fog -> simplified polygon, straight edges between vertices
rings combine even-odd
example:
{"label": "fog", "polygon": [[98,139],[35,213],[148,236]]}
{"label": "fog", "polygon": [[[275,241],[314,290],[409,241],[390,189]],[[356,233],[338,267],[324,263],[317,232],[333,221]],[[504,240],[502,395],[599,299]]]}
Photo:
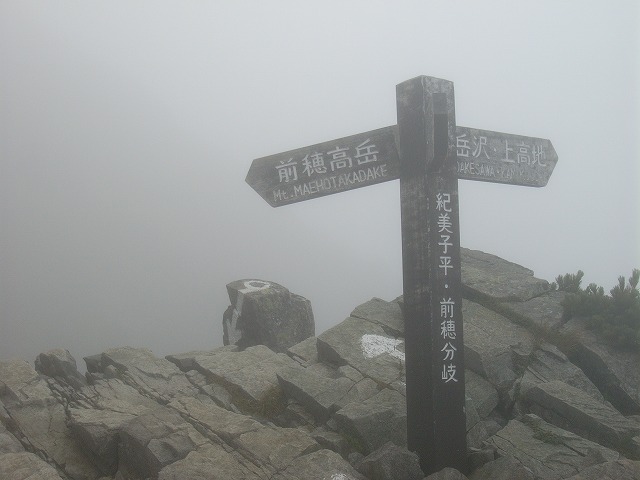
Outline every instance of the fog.
{"label": "fog", "polygon": [[537,277],[551,281],[559,274],[584,270],[584,285],[594,281],[608,289],[639,264],[640,7],[637,1],[414,1],[58,2],[5,0],[0,5],[0,360],[18,357],[32,361],[40,351],[66,347],[78,359],[113,346],[148,346],[157,356],[222,345],[222,314],[229,303],[225,284],[241,278],[276,281],[313,302],[317,334],[345,319],[356,305],[376,296],[389,301],[402,293],[399,186],[397,181],[273,209],[243,181],[252,159],[397,123],[395,85],[421,74],[453,80],[456,91],[456,118],[458,125],[551,139],[560,159],[547,186],[541,189],[460,181],[460,229],[462,246],[491,253],[532,269]]}

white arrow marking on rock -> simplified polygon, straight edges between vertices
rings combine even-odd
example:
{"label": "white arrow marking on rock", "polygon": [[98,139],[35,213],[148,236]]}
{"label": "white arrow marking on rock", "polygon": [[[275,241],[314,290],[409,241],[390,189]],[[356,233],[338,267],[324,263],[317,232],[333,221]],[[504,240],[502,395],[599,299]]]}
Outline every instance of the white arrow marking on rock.
{"label": "white arrow marking on rock", "polygon": [[396,348],[404,341],[379,335],[367,334],[362,336],[361,341],[360,341],[363,354],[366,358],[373,358],[386,353],[404,362],[405,358],[405,354]]}

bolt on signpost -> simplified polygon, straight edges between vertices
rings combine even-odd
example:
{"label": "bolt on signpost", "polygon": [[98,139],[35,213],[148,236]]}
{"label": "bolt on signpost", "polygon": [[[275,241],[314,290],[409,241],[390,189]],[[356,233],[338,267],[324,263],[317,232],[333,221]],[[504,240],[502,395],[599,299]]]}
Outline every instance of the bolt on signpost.
{"label": "bolt on signpost", "polygon": [[458,179],[540,187],[546,184],[557,162],[557,155],[549,140],[456,126],[453,82],[422,76],[398,84],[396,92],[398,124],[254,160],[245,179],[270,205],[276,207],[400,178],[406,371],[407,447],[419,455],[422,468],[428,475],[445,467],[467,470],[463,334],[458,206]]}

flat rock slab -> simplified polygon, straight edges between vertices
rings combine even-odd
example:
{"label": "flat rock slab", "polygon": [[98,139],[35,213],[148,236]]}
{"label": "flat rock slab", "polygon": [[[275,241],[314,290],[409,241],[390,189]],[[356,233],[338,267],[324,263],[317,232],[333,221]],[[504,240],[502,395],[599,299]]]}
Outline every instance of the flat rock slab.
{"label": "flat rock slab", "polygon": [[[0,423],[0,454],[9,453],[17,453],[25,451],[22,445],[14,435],[10,433],[2,423]],[[2,408],[1,403],[0,408]]]}
{"label": "flat rock slab", "polygon": [[257,430],[240,435],[236,443],[238,451],[246,458],[252,458],[256,465],[269,469],[273,472],[280,471],[289,466],[296,458],[321,449],[320,445],[308,434],[299,429],[272,427],[264,426]]}
{"label": "flat rock slab", "polygon": [[106,410],[69,408],[68,413],[68,424],[72,434],[83,450],[104,475],[114,475],[118,467],[118,450],[119,434],[122,426],[134,418],[134,415]]}
{"label": "flat rock slab", "polygon": [[21,360],[14,361],[0,362],[0,387],[0,398],[6,406],[19,404],[24,405],[29,404],[46,405],[56,402],[45,380],[34,369],[28,362]]}
{"label": "flat rock slab", "polygon": [[277,378],[277,372],[287,368],[302,368],[299,364],[285,354],[274,352],[265,346],[258,345],[239,352],[219,351],[214,351],[209,354],[196,357],[195,362],[196,368],[210,380],[221,384],[240,398],[235,401],[242,404],[237,406],[242,410],[247,409],[260,410],[264,404],[270,397],[280,395],[281,390]]}
{"label": "flat rock slab", "polygon": [[306,339],[289,348],[287,352],[292,358],[301,360],[301,362],[309,366],[318,362],[317,343],[317,338],[314,336]]}
{"label": "flat rock slab", "polygon": [[587,468],[578,474],[567,479],[568,480],[636,480],[640,478],[640,461],[633,461],[625,459],[620,459],[616,461],[607,462]]}
{"label": "flat rock slab", "polygon": [[514,263],[509,262],[496,256],[479,251],[461,248],[461,258],[463,293],[464,297],[488,300],[522,302],[538,296],[550,289],[547,281],[535,278],[532,271]]}
{"label": "flat rock slab", "polygon": [[382,385],[390,385],[404,376],[404,339],[390,336],[385,331],[382,326],[368,321],[361,318],[349,317],[341,323],[322,333],[318,338],[318,352],[320,360],[340,366],[349,365],[357,370],[363,375],[372,379]]}
{"label": "flat rock slab", "polygon": [[563,323],[563,311],[562,302],[567,294],[566,292],[554,291],[549,291],[539,296],[523,302],[503,303],[500,308],[511,318],[515,317],[523,324],[537,327],[546,330],[552,330],[560,328]]}
{"label": "flat rock slab", "polygon": [[200,480],[223,479],[246,480],[264,480],[264,476],[258,474],[245,464],[242,458],[227,451],[219,445],[208,444],[195,451],[190,452],[184,459],[175,462],[163,468],[158,475],[158,480]]}
{"label": "flat rock slab", "polygon": [[176,365],[163,358],[156,357],[150,350],[142,348],[123,347],[108,350],[102,353],[101,368],[112,366],[118,371],[119,378],[139,391],[161,403],[165,404],[175,397],[184,396],[193,396],[198,393],[198,389],[194,387]]}
{"label": "flat rock slab", "polygon": [[502,456],[497,459],[487,463],[472,473],[470,480],[536,480],[540,477],[535,477],[532,471],[513,457],[509,456]]}
{"label": "flat rock slab", "polygon": [[525,395],[528,390],[539,384],[557,380],[561,381],[582,391],[588,394],[599,402],[604,402],[604,398],[598,389],[589,379],[582,370],[569,361],[566,355],[561,352],[558,348],[550,344],[544,343],[537,349],[533,353],[530,358],[528,366],[522,378],[520,386],[520,396]]}
{"label": "flat rock slab", "polygon": [[501,394],[509,390],[524,368],[533,349],[534,342],[533,335],[524,328],[514,324],[501,315],[473,302],[463,300],[464,339],[465,345],[465,367],[486,378]]}
{"label": "flat rock slab", "polygon": [[575,318],[567,322],[563,328],[562,332],[576,339],[577,343],[576,347],[570,355],[570,359],[584,371],[588,373],[590,378],[608,400],[621,412],[626,415],[640,415],[640,354],[636,352],[622,351],[599,341],[595,335],[585,327],[584,320]]}
{"label": "flat rock slab", "polygon": [[158,403],[150,398],[141,394],[138,390],[131,386],[116,378],[100,380],[95,381],[93,385],[86,386],[81,389],[79,395],[86,400],[86,403],[99,410],[107,410],[113,412],[135,415],[139,415],[157,407]]}
{"label": "flat rock slab", "polygon": [[178,412],[192,424],[195,425],[208,436],[214,435],[231,444],[242,434],[258,430],[262,428],[262,424],[248,416],[235,413],[227,410],[211,403],[205,403],[195,398],[184,397],[175,400],[168,405]]}
{"label": "flat rock slab", "polygon": [[356,383],[345,377],[334,379],[328,378],[315,373],[309,369],[289,368],[280,371],[277,375],[278,380],[284,392],[287,396],[296,400],[308,409],[320,423],[325,423],[334,412],[340,408],[338,404],[342,398],[346,396]]}
{"label": "flat rock slab", "polygon": [[[180,370],[184,372],[188,372],[196,368],[194,360],[198,356],[206,355],[210,353],[210,349],[206,351],[200,350],[198,351],[193,351],[177,354],[173,354],[165,356],[165,359],[176,365]],[[237,350],[237,347],[233,346],[232,351]]]}
{"label": "flat rock slab", "polygon": [[358,306],[351,312],[350,316],[364,319],[382,326],[389,336],[400,337],[404,337],[404,319],[399,302],[388,302],[375,297],[367,302]]}
{"label": "flat rock slab", "polygon": [[273,476],[271,480],[368,480],[359,473],[345,460],[335,452],[324,449],[297,458],[291,462],[289,466],[284,470]]}
{"label": "flat rock slab", "polygon": [[617,460],[620,456],[617,452],[569,432],[549,424],[538,417],[530,414],[525,416],[520,420],[512,420],[501,430],[487,441],[496,448],[500,456],[512,456],[533,473],[535,478],[548,479],[560,479],[572,476],[586,468],[598,463]]}
{"label": "flat rock slab", "polygon": [[446,468],[434,473],[427,476],[424,480],[468,480],[467,476],[455,469],[450,467],[446,467]]}
{"label": "flat rock slab", "polygon": [[199,433],[176,412],[166,407],[159,407],[155,410],[137,417],[123,425],[120,431],[119,457],[120,469],[135,477],[136,475],[141,478],[157,477],[161,469],[170,464],[186,457],[188,453],[207,443],[207,439]]}
{"label": "flat rock slab", "polygon": [[364,458],[357,466],[358,470],[368,478],[379,480],[421,480],[425,477],[421,469],[418,455],[414,452],[410,452],[405,448],[401,448],[391,442],[389,442],[384,445]]}
{"label": "flat rock slab", "polygon": [[552,381],[539,384],[529,390],[526,395],[526,401],[531,411],[553,424],[604,445],[617,449],[624,449],[631,444],[632,438],[640,433],[640,424],[623,416],[616,410],[605,403],[598,401],[583,391],[559,381]]}
{"label": "flat rock slab", "polygon": [[81,450],[67,425],[67,419],[64,407],[60,404],[52,404],[45,407],[33,404],[12,407],[8,409],[12,419],[18,426],[19,431],[28,441],[34,450],[57,464],[66,466],[66,473],[75,479],[79,480],[96,478],[97,474],[96,468],[90,463]]}
{"label": "flat rock slab", "polygon": [[61,466],[66,466],[66,473],[76,479],[80,480],[97,478],[97,472],[94,466],[85,458],[67,426],[65,409],[54,397],[46,382],[28,362],[19,361],[0,362],[0,397],[11,420],[13,433],[29,445],[37,453]]}
{"label": "flat rock slab", "polygon": [[87,383],[85,377],[78,372],[76,361],[68,350],[60,349],[55,349],[47,352],[39,354],[35,361],[35,369],[40,373],[47,376],[61,380],[75,388],[79,388]]}
{"label": "flat rock slab", "polygon": [[497,389],[481,376],[470,370],[465,370],[465,392],[467,396],[471,398],[479,416],[482,419],[486,418],[495,408],[498,404],[499,399]]}
{"label": "flat rock slab", "polygon": [[395,390],[384,389],[377,394],[364,402],[350,403],[335,413],[333,417],[337,423],[340,430],[360,453],[369,454],[390,441],[401,447],[406,447],[406,403],[405,398]]}
{"label": "flat rock slab", "polygon": [[10,480],[63,480],[54,467],[50,465],[33,453],[24,452],[22,453],[12,453],[0,454],[0,478]]}

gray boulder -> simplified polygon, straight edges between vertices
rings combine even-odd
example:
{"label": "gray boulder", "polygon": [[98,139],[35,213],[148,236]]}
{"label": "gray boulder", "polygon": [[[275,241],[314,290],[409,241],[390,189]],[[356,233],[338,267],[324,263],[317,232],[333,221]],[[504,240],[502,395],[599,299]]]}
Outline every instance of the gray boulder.
{"label": "gray boulder", "polygon": [[405,448],[401,448],[391,442],[389,442],[384,445],[364,458],[357,467],[358,471],[371,480],[422,480],[425,476],[420,467],[419,457],[414,453],[409,451]]}
{"label": "gray boulder", "polygon": [[534,480],[540,477],[535,477],[532,471],[527,467],[511,456],[504,456],[487,463],[472,473],[468,480]]}
{"label": "gray boulder", "polygon": [[[165,356],[165,359],[176,365],[181,371],[186,372],[192,371],[196,368],[195,361],[194,361],[197,356],[206,355],[211,351],[192,351],[179,354],[173,354]],[[235,351],[237,347],[234,346],[230,347],[221,347],[227,349],[231,348],[231,351]]]}
{"label": "gray boulder", "polygon": [[513,387],[524,369],[533,350],[534,342],[533,335],[523,327],[514,324],[501,315],[475,303],[463,300],[464,339],[466,368],[473,371],[486,379],[497,389],[502,409],[507,409],[514,400]]}
{"label": "gray boulder", "polygon": [[165,407],[158,407],[157,409],[137,417],[123,425],[120,431],[120,439],[118,455],[119,459],[119,471],[126,478],[130,477],[139,478],[156,478],[162,468],[187,456],[190,452],[207,443],[206,439],[199,433],[176,412]]}
{"label": "gray boulder", "polygon": [[[24,450],[23,446],[15,436],[8,431],[2,423],[0,423],[0,454],[9,453],[16,453],[23,452]],[[0,408],[2,408],[1,403]]]}
{"label": "gray boulder", "polygon": [[7,480],[63,480],[55,468],[34,454],[26,451],[21,453],[10,453],[0,454],[0,478]]}
{"label": "gray boulder", "polygon": [[158,480],[200,480],[223,479],[246,480],[260,480],[265,478],[251,469],[241,457],[233,452],[227,452],[223,447],[213,444],[207,444],[198,449],[189,453],[185,458],[172,463],[161,470],[158,476]]}
{"label": "gray boulder", "polygon": [[238,452],[254,464],[272,473],[286,469],[295,459],[321,449],[320,445],[307,433],[299,429],[294,428],[264,427],[240,435],[235,444]]}
{"label": "gray boulder", "polygon": [[0,399],[6,408],[14,406],[30,405],[43,406],[49,405],[56,402],[47,383],[34,369],[28,362],[21,360],[14,360],[6,362],[0,362]]}
{"label": "gray boulder", "polygon": [[576,475],[568,478],[567,480],[638,480],[640,477],[640,462],[624,459],[620,459],[616,461],[607,462],[587,468]]}
{"label": "gray boulder", "polygon": [[468,298],[485,301],[499,301],[522,302],[541,295],[549,289],[549,285],[547,281],[535,278],[532,271],[521,266],[507,261],[496,256],[479,251],[461,248],[461,259],[463,294]]}
{"label": "gray boulder", "polygon": [[338,433],[330,430],[325,426],[317,428],[311,432],[311,436],[323,447],[339,454],[344,458],[347,458],[352,451],[350,446],[345,437]]}
{"label": "gray boulder", "polygon": [[360,403],[378,393],[379,387],[373,380],[364,377],[348,365],[341,367],[336,370],[315,368],[324,364],[315,364],[307,368],[290,368],[281,370],[277,375],[284,394],[297,402],[313,415],[317,423],[325,423],[334,412],[353,402]]}
{"label": "gray boulder", "polygon": [[312,336],[287,349],[287,354],[300,363],[306,366],[318,363],[317,342],[317,337]]}
{"label": "gray boulder", "polygon": [[181,396],[193,396],[198,393],[198,389],[192,385],[181,370],[175,365],[166,359],[156,357],[150,350],[143,348],[123,347],[110,349],[102,353],[101,366],[103,370],[112,369],[113,375],[140,392],[162,404],[166,404],[174,398]]}
{"label": "gray boulder", "polygon": [[133,415],[139,415],[157,407],[158,403],[150,398],[141,394],[138,390],[131,386],[116,378],[96,380],[92,385],[85,386],[77,392],[77,397],[78,401],[73,406],[128,414]]}
{"label": "gray boulder", "polygon": [[87,383],[85,377],[77,371],[77,365],[75,360],[68,350],[59,349],[55,349],[47,352],[39,354],[35,361],[35,370],[42,374],[62,381],[76,388],[80,388]]}
{"label": "gray boulder", "polygon": [[194,361],[196,368],[210,381],[222,385],[231,392],[235,406],[244,412],[270,414],[282,407],[282,391],[277,378],[277,372],[289,368],[302,368],[299,364],[285,354],[277,353],[262,345],[257,345],[242,351],[214,350],[208,354],[196,357]]}
{"label": "gray boulder", "polygon": [[248,416],[232,412],[211,403],[205,403],[198,399],[187,397],[183,397],[172,402],[168,405],[192,424],[197,426],[199,431],[209,438],[215,439],[219,439],[233,446],[240,435],[258,430],[262,428],[262,424]]}
{"label": "gray boulder", "polygon": [[533,473],[535,478],[548,479],[559,479],[568,477],[575,474],[592,465],[616,460],[620,457],[617,452],[547,423],[538,417],[530,414],[523,417],[519,420],[512,420],[487,442],[495,448],[500,456],[511,456]]}
{"label": "gray boulder", "polygon": [[79,446],[73,437],[67,424],[65,408],[52,393],[47,383],[34,369],[30,364],[24,361],[12,361],[8,362],[0,362],[0,399],[11,422],[11,431],[30,451],[34,452],[51,463],[63,467],[66,474],[76,480],[94,480],[98,475],[97,470],[82,453]]}
{"label": "gray boulder", "polygon": [[295,399],[308,409],[320,423],[324,423],[330,418],[331,414],[339,409],[338,403],[354,386],[355,382],[345,377],[330,379],[315,373],[309,369],[289,368],[280,371],[277,375],[278,380],[285,394],[290,397]]}
{"label": "gray boulder", "polygon": [[400,446],[406,447],[407,426],[406,421],[406,407],[405,398],[395,390],[384,389],[364,402],[350,403],[338,411],[333,416],[341,432],[352,445],[354,449],[364,454],[369,454],[390,441]]}
{"label": "gray boulder", "polygon": [[396,337],[400,336],[404,336],[404,319],[399,302],[388,302],[374,297],[372,300],[360,305],[353,310],[350,315],[352,317],[361,318],[370,322],[378,324],[386,331],[388,335]]}
{"label": "gray boulder", "polygon": [[459,471],[451,467],[447,467],[424,478],[424,480],[469,480],[464,474]]}
{"label": "gray boulder", "polygon": [[274,282],[267,282],[260,280],[239,280],[226,285],[231,304],[223,315],[223,345],[235,344],[242,349],[257,345],[264,345],[277,352],[285,352],[290,347],[315,334],[315,325],[310,302],[303,297],[292,293],[284,287]]}
{"label": "gray boulder", "polygon": [[499,399],[497,389],[481,376],[470,370],[465,370],[465,391],[467,396],[471,398],[479,416],[482,419],[486,418],[495,408],[498,404]]}
{"label": "gray boulder", "polygon": [[583,391],[559,381],[554,381],[539,384],[529,390],[526,395],[526,402],[532,412],[553,424],[604,445],[622,451],[626,451],[633,441],[633,437],[640,433],[640,426],[634,421],[626,418],[613,408],[602,402],[598,401]]}
{"label": "gray boulder", "polygon": [[359,473],[346,461],[338,454],[329,450],[323,449],[312,453],[301,456],[295,459],[289,464],[287,468],[273,476],[270,480],[368,480]]}
{"label": "gray boulder", "polygon": [[514,318],[520,323],[550,332],[556,331],[561,328],[564,322],[562,302],[566,296],[566,292],[556,291],[549,291],[539,296],[520,302],[502,303],[499,308],[510,318]]}
{"label": "gray boulder", "polygon": [[349,365],[365,376],[370,378],[382,385],[390,385],[397,381],[403,380],[404,374],[404,338],[389,336],[381,325],[360,318],[350,317],[344,321],[319,335],[317,339],[318,356],[321,361],[340,366]]}
{"label": "gray boulder", "polygon": [[636,415],[640,413],[640,354],[636,352],[624,351],[616,349],[601,341],[590,331],[586,327],[583,319],[575,318],[565,324],[562,330],[563,334],[576,340],[575,345],[569,355],[571,361],[582,369],[603,394],[606,399],[613,404],[615,408],[625,415]]}
{"label": "gray boulder", "polygon": [[86,454],[104,475],[114,475],[118,468],[118,450],[119,434],[122,426],[135,417],[134,415],[106,410],[70,408],[68,412],[68,423],[72,434]]}
{"label": "gray boulder", "polygon": [[569,361],[569,359],[556,347],[547,343],[542,343],[539,348],[534,351],[520,384],[520,396],[525,396],[530,389],[539,384],[557,380],[561,381],[586,393],[599,402],[603,402],[604,398],[598,389],[589,379],[582,370]]}
{"label": "gray boulder", "polygon": [[491,436],[487,429],[485,422],[481,421],[480,417],[472,399],[467,396],[465,400],[466,428],[466,439],[468,448],[480,448],[483,444],[485,440]]}

